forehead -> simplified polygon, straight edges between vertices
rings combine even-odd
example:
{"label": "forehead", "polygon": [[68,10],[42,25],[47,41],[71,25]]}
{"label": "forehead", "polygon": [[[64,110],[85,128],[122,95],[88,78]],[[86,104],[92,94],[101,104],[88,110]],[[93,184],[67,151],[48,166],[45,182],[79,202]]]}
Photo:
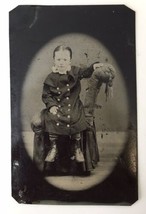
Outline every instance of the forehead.
{"label": "forehead", "polygon": [[61,57],[66,58],[70,58],[70,52],[67,50],[59,50],[55,52],[55,58]]}

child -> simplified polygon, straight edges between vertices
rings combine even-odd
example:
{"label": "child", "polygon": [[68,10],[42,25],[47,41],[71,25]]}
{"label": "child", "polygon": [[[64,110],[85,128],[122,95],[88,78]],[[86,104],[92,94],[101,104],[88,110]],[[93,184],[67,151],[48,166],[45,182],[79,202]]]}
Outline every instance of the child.
{"label": "child", "polygon": [[87,78],[91,76],[93,72],[95,67],[104,66],[100,63],[96,63],[92,65],[88,68],[84,69],[71,65],[72,51],[70,47],[59,46],[55,48],[53,53],[54,65],[52,68],[52,72],[48,75],[44,83],[42,99],[45,104],[48,111],[46,112],[45,117],[45,124],[46,130],[49,134],[50,149],[45,160],[49,162],[54,162],[55,158],[57,154],[57,142],[60,135],[68,135],[71,140],[71,160],[75,160],[78,162],[84,162],[84,157],[82,152],[80,148],[81,136],[81,132],[87,128],[87,123],[85,118],[83,105],[79,97],[81,89],[80,80],[83,78]]}

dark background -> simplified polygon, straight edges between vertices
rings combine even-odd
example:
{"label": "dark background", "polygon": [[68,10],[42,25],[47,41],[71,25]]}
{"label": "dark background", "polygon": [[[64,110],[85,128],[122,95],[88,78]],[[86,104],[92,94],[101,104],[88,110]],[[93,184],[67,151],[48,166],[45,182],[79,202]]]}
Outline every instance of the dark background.
{"label": "dark background", "polygon": [[[11,88],[11,108],[12,112],[11,116],[12,126],[12,165],[15,159],[19,161],[18,170],[11,172],[18,174],[18,176],[14,175],[13,182],[19,185],[12,185],[17,187],[12,191],[17,201],[17,189],[22,188],[25,184],[28,188],[28,194],[26,190],[27,198],[31,200],[44,199],[65,201],[69,202],[78,201],[109,204],[118,203],[133,203],[137,198],[137,189],[136,182],[127,172],[122,166],[117,164],[117,166],[111,175],[101,184],[91,189],[82,192],[70,192],[58,190],[43,181],[41,176],[34,167],[25,150],[21,136],[21,118],[20,113],[21,91],[23,82],[30,63],[35,53],[50,39],[50,40],[59,35],[72,32],[84,33],[97,38],[111,51],[119,65],[123,73],[122,74],[125,80],[126,84],[129,101],[130,113],[133,128],[136,129],[136,82],[135,59],[135,12],[123,5],[110,5],[102,6],[19,6],[10,12],[10,66]],[[38,175],[36,180],[36,174]]]}

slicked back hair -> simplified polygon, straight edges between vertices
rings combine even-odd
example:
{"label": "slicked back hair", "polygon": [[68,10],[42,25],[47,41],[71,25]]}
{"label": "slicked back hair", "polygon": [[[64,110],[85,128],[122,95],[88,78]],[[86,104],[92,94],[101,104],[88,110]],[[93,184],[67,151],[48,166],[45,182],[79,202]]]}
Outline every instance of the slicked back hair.
{"label": "slicked back hair", "polygon": [[55,52],[62,50],[62,51],[67,50],[68,50],[70,54],[70,58],[72,59],[72,52],[71,48],[66,46],[60,45],[56,47],[53,52],[53,58],[55,58]]}

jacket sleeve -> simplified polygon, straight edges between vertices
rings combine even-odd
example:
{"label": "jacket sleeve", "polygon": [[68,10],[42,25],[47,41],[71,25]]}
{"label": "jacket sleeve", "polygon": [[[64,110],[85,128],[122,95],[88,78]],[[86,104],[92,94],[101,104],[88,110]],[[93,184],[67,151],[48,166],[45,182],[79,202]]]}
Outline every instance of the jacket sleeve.
{"label": "jacket sleeve", "polygon": [[98,61],[96,62],[95,62],[88,67],[84,68],[80,68],[79,71],[79,77],[80,79],[85,78],[90,78],[91,77],[93,72],[94,72],[94,67],[93,69],[94,64],[97,64],[101,62]]}
{"label": "jacket sleeve", "polygon": [[86,68],[81,68],[79,69],[79,73],[78,74],[80,79],[85,78],[90,78],[94,70],[93,67],[94,64],[93,63],[90,67]]}
{"label": "jacket sleeve", "polygon": [[46,106],[47,108],[48,109],[49,109],[53,106],[57,106],[57,103],[55,99],[53,99],[53,94],[51,93],[49,85],[48,85],[44,83],[42,96],[42,100]]}

